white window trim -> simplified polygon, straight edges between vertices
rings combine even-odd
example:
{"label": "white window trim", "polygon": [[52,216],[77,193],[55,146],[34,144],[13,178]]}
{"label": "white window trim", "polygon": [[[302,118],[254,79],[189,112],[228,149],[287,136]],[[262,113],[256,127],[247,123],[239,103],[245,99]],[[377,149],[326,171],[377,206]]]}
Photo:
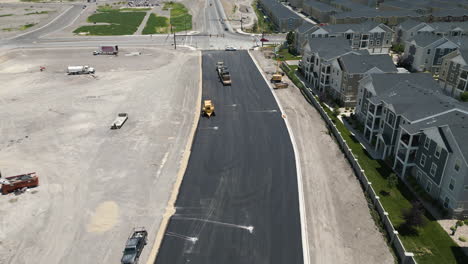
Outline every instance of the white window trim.
{"label": "white window trim", "polygon": [[436,147],[434,156],[439,159],[441,155],[442,149],[441,147],[437,145]]}
{"label": "white window trim", "polygon": [[424,143],[424,148],[427,150],[429,150],[430,144],[430,139],[426,136]]}
{"label": "white window trim", "polygon": [[[426,159],[427,161],[427,156],[424,154],[422,154],[420,160],[420,165],[424,167],[425,167]],[[423,156],[424,158],[424,163],[423,160]]]}
{"label": "white window trim", "polygon": [[[434,177],[437,171],[437,166],[433,161],[431,164],[430,172],[429,172],[431,176],[432,176]],[[434,172],[435,173],[432,173],[433,169],[432,171],[433,167],[435,167]]]}
{"label": "white window trim", "polygon": [[[461,163],[460,159],[456,159],[454,167],[454,171],[458,173],[459,172],[461,167]],[[456,167],[458,164],[459,169],[457,171]]]}

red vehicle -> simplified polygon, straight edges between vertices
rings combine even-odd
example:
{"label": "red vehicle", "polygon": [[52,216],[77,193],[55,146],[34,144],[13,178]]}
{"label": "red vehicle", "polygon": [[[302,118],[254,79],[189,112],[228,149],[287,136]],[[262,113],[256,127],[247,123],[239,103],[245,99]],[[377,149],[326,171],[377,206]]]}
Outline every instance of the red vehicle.
{"label": "red vehicle", "polygon": [[29,188],[38,186],[39,182],[37,174],[34,172],[30,173],[15,176],[7,177],[5,179],[2,183],[2,194],[4,195],[15,191],[16,190],[21,189],[25,187]]}

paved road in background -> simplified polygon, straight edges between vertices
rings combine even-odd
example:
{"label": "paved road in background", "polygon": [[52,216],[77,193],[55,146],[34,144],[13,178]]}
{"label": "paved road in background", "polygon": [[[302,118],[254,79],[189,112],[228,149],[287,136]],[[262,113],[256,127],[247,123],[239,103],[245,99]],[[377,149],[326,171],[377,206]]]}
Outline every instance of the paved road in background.
{"label": "paved road in background", "polygon": [[[200,119],[189,162],[176,204],[176,213],[171,219],[155,264],[189,263],[258,264],[286,263],[290,264],[303,263],[295,159],[290,138],[278,107],[268,87],[246,51],[222,52],[203,52],[203,99],[212,99],[215,105],[217,115],[210,119],[204,118]],[[222,60],[230,69],[233,85],[224,87],[221,85],[215,71],[215,63]]]}

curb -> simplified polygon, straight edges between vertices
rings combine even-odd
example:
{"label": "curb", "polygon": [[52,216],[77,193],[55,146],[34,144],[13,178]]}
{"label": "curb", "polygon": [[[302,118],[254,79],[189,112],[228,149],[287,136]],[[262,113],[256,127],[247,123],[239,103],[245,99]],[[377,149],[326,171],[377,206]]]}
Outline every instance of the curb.
{"label": "curb", "polygon": [[295,157],[297,180],[298,186],[299,206],[301,222],[301,235],[302,239],[303,259],[303,264],[310,264],[310,259],[308,238],[307,223],[307,218],[306,214],[302,175],[300,157],[296,142],[288,121],[282,106],[273,89],[269,84],[268,80],[256,59],[251,53],[248,49],[248,53],[263,77],[273,96],[281,112],[292,143]]}
{"label": "curb", "polygon": [[186,147],[184,151],[183,156],[176,180],[173,187],[172,193],[169,200],[159,228],[157,234],[153,243],[153,246],[147,261],[147,264],[154,264],[155,261],[160,248],[171,217],[176,211],[174,206],[178,196],[180,188],[188,163],[191,152],[191,149],[200,117],[200,104],[202,93],[202,55],[200,51],[199,60],[200,67],[199,86],[199,91],[197,97],[197,106],[195,112],[195,117],[193,122],[192,127]]}

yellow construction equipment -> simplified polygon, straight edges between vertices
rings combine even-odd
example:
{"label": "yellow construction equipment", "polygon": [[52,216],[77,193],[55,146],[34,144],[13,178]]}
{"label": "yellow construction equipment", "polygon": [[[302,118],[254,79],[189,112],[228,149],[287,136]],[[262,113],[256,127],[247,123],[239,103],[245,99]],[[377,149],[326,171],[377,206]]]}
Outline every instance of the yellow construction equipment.
{"label": "yellow construction equipment", "polygon": [[288,87],[288,83],[282,81],[282,78],[284,74],[279,71],[279,66],[278,68],[279,60],[277,63],[276,73],[273,74],[271,80],[269,81],[274,84],[274,88],[277,89],[282,88],[286,88]]}
{"label": "yellow construction equipment", "polygon": [[214,117],[215,113],[214,111],[215,109],[214,105],[211,100],[204,100],[204,102],[202,108],[202,112],[203,116],[207,116],[209,118],[212,114]]}

